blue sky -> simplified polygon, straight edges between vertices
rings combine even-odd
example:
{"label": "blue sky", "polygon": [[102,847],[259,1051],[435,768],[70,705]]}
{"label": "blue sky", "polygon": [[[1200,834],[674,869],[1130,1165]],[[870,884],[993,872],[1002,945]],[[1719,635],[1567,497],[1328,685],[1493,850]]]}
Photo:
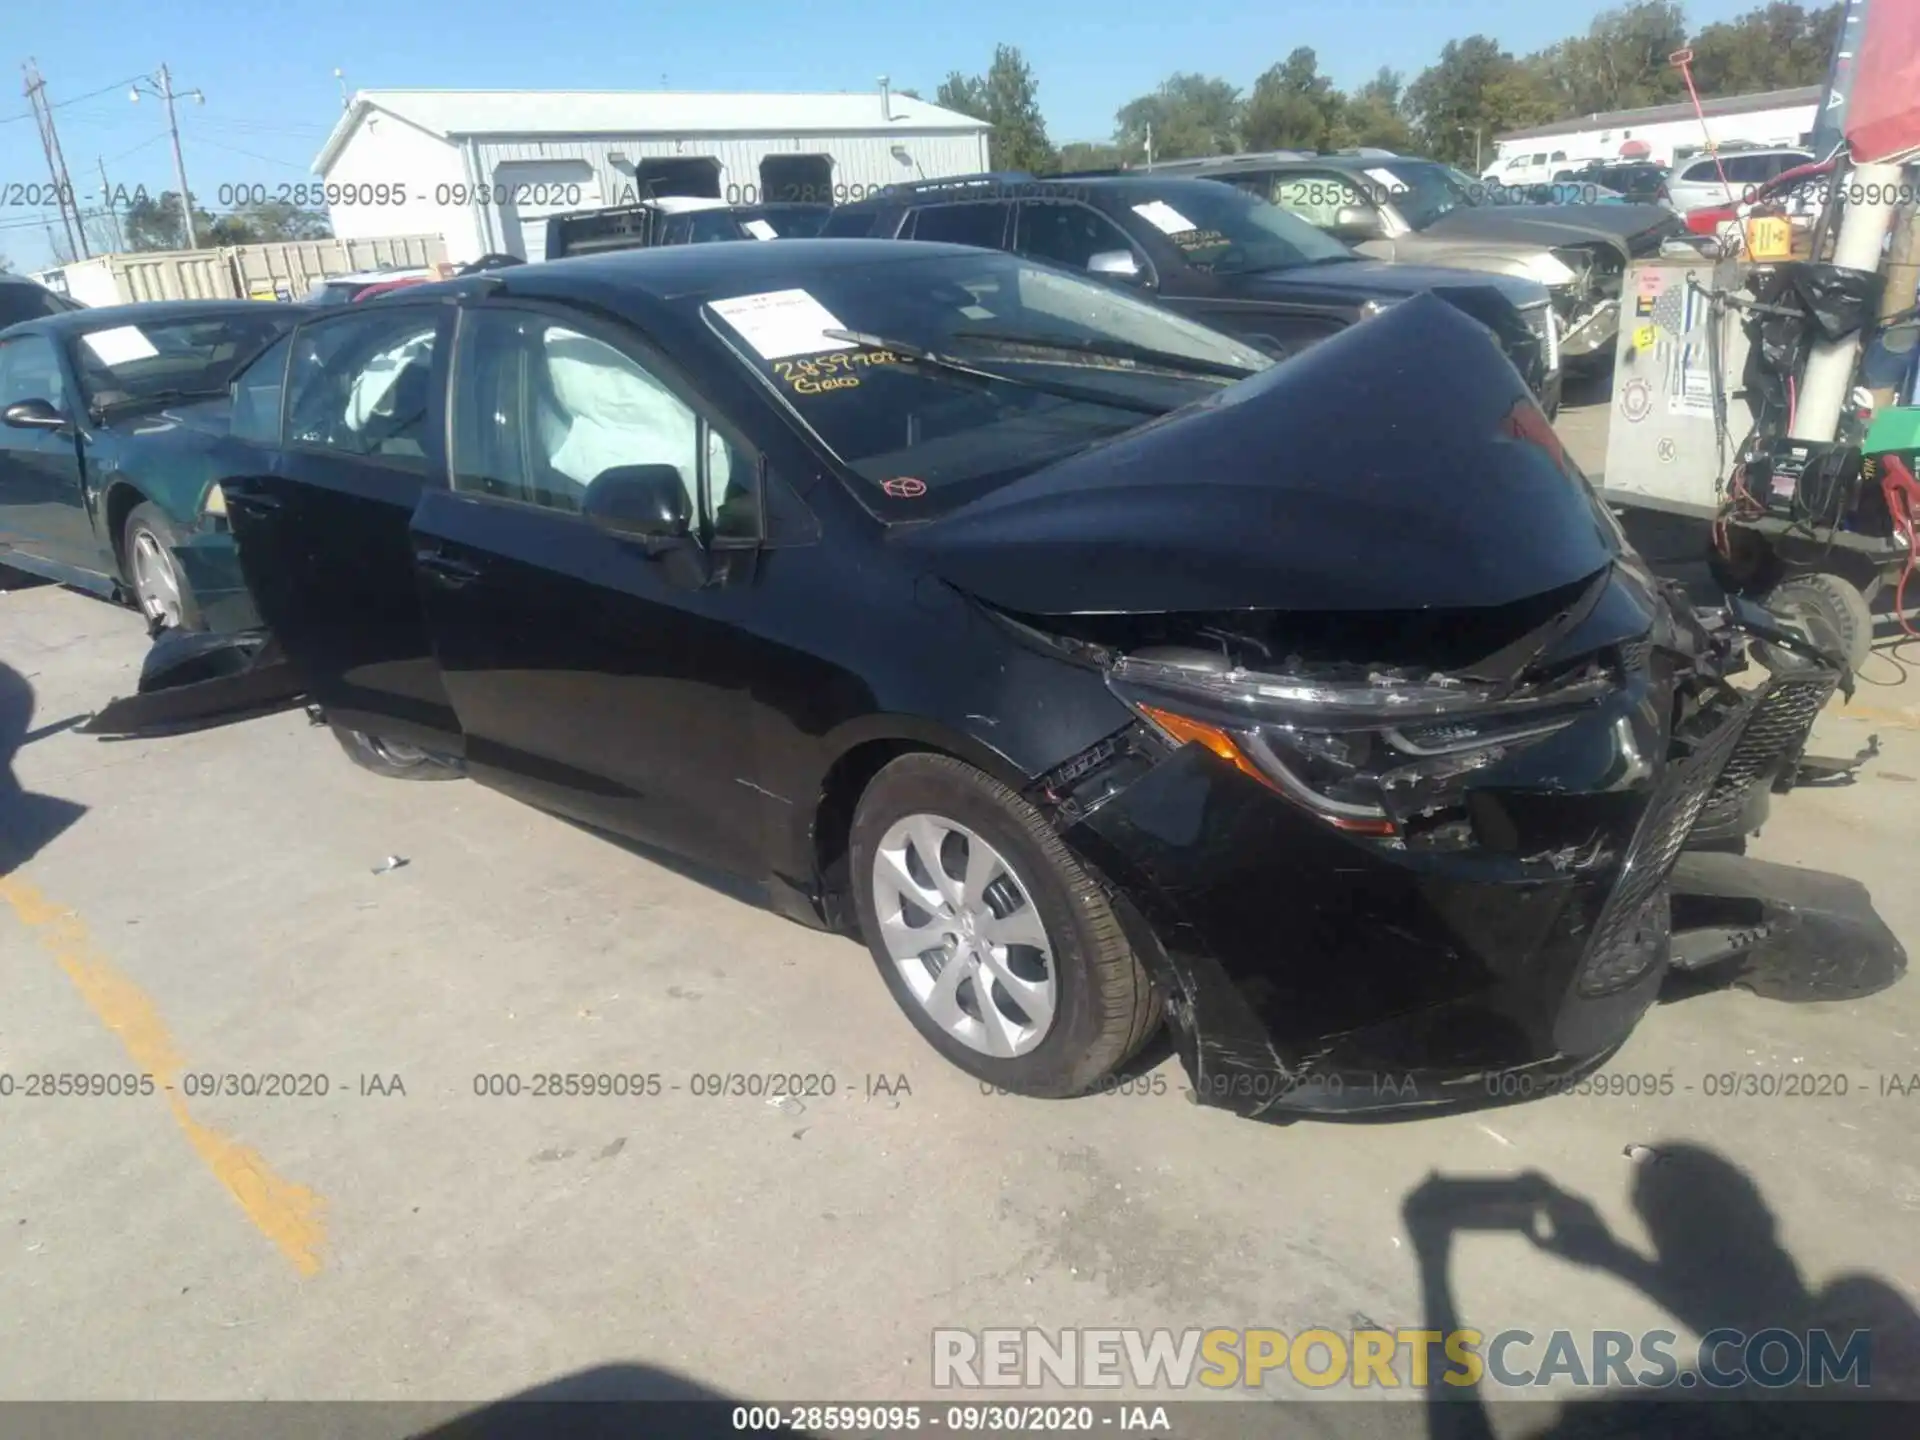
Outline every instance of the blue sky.
{"label": "blue sky", "polygon": [[[653,89],[816,91],[872,89],[879,74],[929,97],[948,70],[983,71],[997,42],[1020,46],[1033,68],[1053,139],[1107,139],[1116,109],[1178,69],[1220,76],[1243,87],[1299,44],[1315,48],[1323,71],[1350,87],[1386,64],[1411,76],[1433,60],[1446,40],[1481,31],[1520,54],[1584,28],[1603,2],[1548,5],[1539,0],[1187,0],[1176,6],[1109,0],[1052,0],[1046,5],[999,0],[814,0],[784,4],[761,0],[669,7],[600,0],[531,7],[522,0],[305,0],[99,0],[55,6],[8,0],[0,24],[0,55],[13,79],[0,97],[0,203],[11,185],[45,183],[47,169],[19,87],[19,65],[33,57],[49,88],[61,145],[82,196],[97,192],[100,158],[114,187],[172,188],[172,164],[158,101],[128,102],[124,84],[92,99],[78,98],[170,64],[177,88],[204,90],[206,102],[181,109],[187,177],[204,205],[226,184],[300,181],[341,109],[337,66],[349,87]],[[22,270],[51,261],[39,210],[0,207],[0,251]],[[1694,26],[1754,9],[1759,0],[1694,0],[1685,7]]]}

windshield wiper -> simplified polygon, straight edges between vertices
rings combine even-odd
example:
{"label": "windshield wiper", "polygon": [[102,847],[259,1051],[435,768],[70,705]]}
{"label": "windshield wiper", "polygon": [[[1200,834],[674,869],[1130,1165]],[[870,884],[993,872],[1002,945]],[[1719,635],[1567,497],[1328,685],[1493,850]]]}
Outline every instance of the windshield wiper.
{"label": "windshield wiper", "polygon": [[951,332],[953,338],[978,340],[1055,351],[1061,353],[1130,360],[1181,373],[1240,380],[1258,372],[1254,368],[1189,356],[1117,340],[1081,339],[1010,332],[961,329]]}
{"label": "windshield wiper", "polygon": [[903,364],[969,377],[978,383],[999,383],[1054,395],[1065,399],[1120,409],[1151,416],[1163,415],[1178,407],[1062,382],[1014,376],[980,368],[911,343],[862,332],[840,329],[826,329],[820,332],[827,338],[849,342],[862,349],[892,352]]}
{"label": "windshield wiper", "polygon": [[228,393],[225,387],[214,389],[197,389],[175,388],[123,395],[102,401],[97,399],[92,406],[93,413],[102,418],[121,410],[156,405],[163,406],[188,401],[222,398]]}

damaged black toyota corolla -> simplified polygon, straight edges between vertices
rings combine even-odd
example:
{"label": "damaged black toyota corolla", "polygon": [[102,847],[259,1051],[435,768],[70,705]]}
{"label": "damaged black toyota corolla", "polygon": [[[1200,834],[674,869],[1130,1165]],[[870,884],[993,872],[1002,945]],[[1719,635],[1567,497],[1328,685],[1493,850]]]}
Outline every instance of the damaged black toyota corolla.
{"label": "damaged black toyota corolla", "polygon": [[241,379],[248,395],[278,400],[236,417],[222,490],[265,634],[162,638],[136,695],[93,720],[95,734],[159,733],[307,702],[363,766],[405,778],[470,776],[587,824],[763,881],[783,914],[863,935],[896,999],[933,1046],[981,1079],[1035,1096],[1077,1095],[1111,1077],[1166,1022],[1202,1099],[1250,1111],[1427,1105],[1483,1095],[1488,1071],[1567,1074],[1603,1061],[1650,1002],[1669,960],[1669,871],[1711,790],[1765,693],[1723,683],[1734,645],[1648,575],[1488,333],[1442,301],[1417,298],[1284,364],[1128,296],[1005,254],[926,244],[799,241],[667,249],[566,261],[421,288],[303,324]]}

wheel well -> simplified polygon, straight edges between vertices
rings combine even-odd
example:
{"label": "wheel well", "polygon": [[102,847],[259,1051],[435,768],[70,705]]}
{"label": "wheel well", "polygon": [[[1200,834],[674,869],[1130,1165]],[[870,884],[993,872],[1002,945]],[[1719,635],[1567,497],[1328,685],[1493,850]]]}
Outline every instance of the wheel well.
{"label": "wheel well", "polygon": [[111,548],[121,571],[122,579],[126,578],[126,557],[123,550],[125,522],[134,508],[145,502],[147,497],[133,485],[123,482],[115,482],[107,492],[104,516]]}
{"label": "wheel well", "polygon": [[847,894],[851,823],[861,795],[877,773],[898,756],[915,751],[938,753],[931,747],[900,739],[870,740],[854,746],[836,760],[823,781],[813,829],[815,870],[824,897]]}

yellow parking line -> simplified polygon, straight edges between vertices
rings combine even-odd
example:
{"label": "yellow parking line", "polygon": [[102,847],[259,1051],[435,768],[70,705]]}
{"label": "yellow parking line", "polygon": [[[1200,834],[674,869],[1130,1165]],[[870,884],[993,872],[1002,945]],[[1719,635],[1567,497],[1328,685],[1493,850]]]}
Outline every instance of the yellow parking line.
{"label": "yellow parking line", "polygon": [[54,958],[99,1021],[116,1034],[136,1070],[152,1076],[176,1122],[196,1152],[261,1233],[271,1240],[304,1277],[321,1270],[320,1251],[324,1241],[323,1200],[313,1191],[277,1176],[256,1152],[191,1117],[177,1083],[186,1066],[154,1002],[94,946],[82,920],[50,903],[35,887],[14,877],[0,877],[0,896]]}

